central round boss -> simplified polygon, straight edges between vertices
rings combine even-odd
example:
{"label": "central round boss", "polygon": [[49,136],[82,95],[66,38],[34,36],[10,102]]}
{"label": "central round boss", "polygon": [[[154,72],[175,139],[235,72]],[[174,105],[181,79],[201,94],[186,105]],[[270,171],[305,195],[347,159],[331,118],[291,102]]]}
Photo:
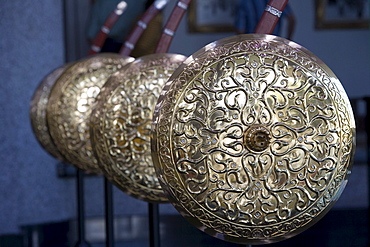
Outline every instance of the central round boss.
{"label": "central round boss", "polygon": [[191,56],[176,70],[167,83],[157,103],[153,121],[152,155],[159,181],[172,203],[183,216],[198,228],[213,236],[236,243],[249,244],[260,244],[276,242],[296,235],[314,224],[331,208],[342,192],[350,172],[354,152],[355,126],[351,106],[342,86],[334,74],[320,59],[304,48],[290,41],[271,35],[254,34],[235,36],[211,43]]}

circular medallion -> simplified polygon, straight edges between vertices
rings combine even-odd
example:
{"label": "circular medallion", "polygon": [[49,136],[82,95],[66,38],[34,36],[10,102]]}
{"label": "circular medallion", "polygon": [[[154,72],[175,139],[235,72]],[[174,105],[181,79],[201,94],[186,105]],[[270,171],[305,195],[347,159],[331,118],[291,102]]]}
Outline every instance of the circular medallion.
{"label": "circular medallion", "polygon": [[253,34],[235,36],[212,43],[191,56],[174,72],[160,95],[154,115],[152,154],[157,174],[163,188],[176,208],[193,224],[210,235],[232,242],[244,244],[260,244],[276,242],[293,236],[311,226],[327,212],[339,197],[347,181],[354,153],[355,129],[354,119],[350,104],[342,86],[331,70],[318,58],[304,48],[290,41],[270,35]]}
{"label": "circular medallion", "polygon": [[38,86],[33,95],[31,102],[30,111],[30,115],[31,125],[36,138],[44,149],[50,154],[59,160],[64,162],[66,160],[64,158],[57,148],[52,139],[50,135],[48,126],[46,118],[46,110],[50,94],[51,89],[55,82],[59,77],[71,64],[67,64],[54,70],[45,77]]}
{"label": "circular medallion", "polygon": [[125,66],[107,81],[97,99],[97,104],[92,114],[91,123],[91,137],[94,151],[104,174],[109,180],[124,192],[136,198],[151,202],[159,203],[168,201],[161,188],[155,173],[151,157],[150,139],[152,119],[155,105],[164,85],[169,77],[186,57],[181,55],[169,54],[155,54],[144,56]]}
{"label": "circular medallion", "polygon": [[252,151],[263,151],[267,149],[270,143],[270,139],[271,139],[269,130],[268,129],[262,126],[254,126],[252,125],[246,130],[245,135],[245,145]]}
{"label": "circular medallion", "polygon": [[49,102],[47,106],[47,121],[49,126],[49,130],[53,140],[58,149],[69,163],[86,172],[97,174],[101,173],[93,153],[90,140],[90,115],[95,103],[96,97],[101,88],[110,76],[126,64],[134,60],[134,58],[128,57],[123,57],[117,54],[106,53],[90,57],[77,62],[63,73],[58,79],[51,90],[50,95]]}

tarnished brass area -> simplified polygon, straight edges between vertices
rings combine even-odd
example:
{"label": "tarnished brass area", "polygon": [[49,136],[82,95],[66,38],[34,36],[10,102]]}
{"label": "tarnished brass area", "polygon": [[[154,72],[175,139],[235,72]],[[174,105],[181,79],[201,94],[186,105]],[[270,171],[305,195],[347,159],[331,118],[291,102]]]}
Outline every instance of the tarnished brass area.
{"label": "tarnished brass area", "polygon": [[174,206],[192,223],[210,235],[229,241],[244,244],[261,244],[279,241],[293,236],[311,226],[327,212],[339,197],[347,181],[355,148],[355,125],[351,106],[342,86],[332,71],[315,56],[304,48],[290,41],[270,35],[255,34],[235,36],[212,43],[191,56],[174,72],[162,92],[155,110],[152,143],[153,159],[159,180]]}
{"label": "tarnished brass area", "polygon": [[31,125],[36,138],[44,149],[50,154],[56,158],[61,161],[66,161],[62,155],[58,150],[51,137],[49,131],[46,118],[46,110],[50,94],[51,89],[55,82],[59,77],[71,64],[67,64],[54,70],[45,77],[41,82],[35,91],[31,101],[30,111],[30,115]]}
{"label": "tarnished brass area", "polygon": [[181,55],[169,54],[156,54],[144,56],[127,65],[107,81],[97,99],[97,104],[93,111],[91,121],[91,136],[93,147],[104,175],[120,189],[133,197],[147,201],[160,203],[169,201],[161,188],[155,173],[151,157],[150,141],[152,118],[156,102],[165,83],[173,72],[186,57]]}
{"label": "tarnished brass area", "polygon": [[245,135],[245,145],[252,151],[263,151],[269,147],[271,136],[270,138],[270,133],[267,128],[266,128],[262,126],[254,126],[252,125],[246,130]]}
{"label": "tarnished brass area", "polygon": [[69,163],[89,173],[97,174],[101,173],[93,153],[90,140],[90,116],[92,109],[95,104],[96,97],[101,88],[109,77],[115,72],[134,59],[130,57],[123,57],[117,54],[108,54],[100,54],[77,62],[63,73],[55,83],[50,93],[49,102],[47,106],[47,119],[50,133],[58,149]]}

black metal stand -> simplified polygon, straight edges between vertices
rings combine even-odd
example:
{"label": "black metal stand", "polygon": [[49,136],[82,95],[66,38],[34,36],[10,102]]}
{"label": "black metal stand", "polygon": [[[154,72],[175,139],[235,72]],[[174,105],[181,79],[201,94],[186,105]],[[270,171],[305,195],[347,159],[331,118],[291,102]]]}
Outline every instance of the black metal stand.
{"label": "black metal stand", "polygon": [[77,219],[78,226],[78,240],[76,244],[75,243],[75,247],[91,247],[91,246],[85,239],[85,224],[84,203],[84,173],[80,170],[76,168],[77,170],[77,178],[76,182],[77,192],[77,198],[78,216],[78,221]]}
{"label": "black metal stand", "polygon": [[106,247],[114,247],[114,223],[113,202],[113,187],[109,180],[105,177],[104,178],[105,198],[105,223],[106,243]]}
{"label": "black metal stand", "polygon": [[159,211],[158,204],[154,203],[148,203],[149,226],[149,231],[150,247],[160,247],[160,240],[159,221]]}

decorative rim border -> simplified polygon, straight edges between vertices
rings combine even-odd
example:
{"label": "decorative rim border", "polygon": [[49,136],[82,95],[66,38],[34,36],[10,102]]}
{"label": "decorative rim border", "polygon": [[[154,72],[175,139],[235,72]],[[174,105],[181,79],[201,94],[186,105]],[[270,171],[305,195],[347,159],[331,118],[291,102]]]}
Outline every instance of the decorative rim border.
{"label": "decorative rim border", "polygon": [[[101,66],[100,64],[106,64],[108,63],[112,65],[122,66],[127,63],[133,60],[135,58],[123,57],[117,54],[111,53],[107,53],[105,54],[99,54],[80,60],[64,71],[64,72],[57,80],[53,86],[50,93],[49,102],[47,106],[47,121],[51,136],[60,152],[68,162],[76,167],[89,173],[97,174],[101,173],[93,153],[84,155],[91,158],[89,160],[81,156],[79,151],[71,151],[68,147],[68,138],[64,136],[65,134],[60,131],[59,128],[62,123],[56,120],[64,115],[60,114],[64,111],[61,107],[60,101],[65,95],[65,90],[71,83],[72,79],[84,73],[89,73],[89,69]],[[91,116],[87,116],[86,120],[87,124],[86,125],[88,129],[90,119],[88,118]],[[90,140],[86,137],[88,145],[88,150],[90,147]]]}
{"label": "decorative rim border", "polygon": [[[355,146],[355,125],[353,115],[349,101],[341,84],[334,74],[323,62],[310,52],[296,43],[272,35],[256,34],[247,34],[227,38],[211,43],[188,58],[171,77],[165,86],[158,101],[154,115],[153,124],[152,150],[157,174],[162,185],[171,201],[180,213],[195,225],[211,235],[233,242],[257,244],[275,242],[287,238],[287,235],[293,236],[304,230],[314,223],[313,218],[320,219],[333,205],[343,190],[351,168]],[[173,162],[171,151],[173,146],[166,137],[171,134],[174,109],[179,95],[183,92],[187,82],[198,75],[201,70],[219,60],[238,53],[248,51],[263,52],[277,52],[301,65],[320,78],[330,93],[330,96],[337,105],[337,114],[342,125],[343,131],[342,141],[343,155],[340,159],[340,165],[337,169],[337,173],[327,188],[305,214],[297,216],[269,227],[264,226],[256,227],[244,227],[238,224],[233,224],[210,213],[208,214],[196,206],[197,202],[185,192],[179,183],[176,172],[172,166]],[[300,231],[295,231],[295,226],[299,226]],[[190,208],[183,206],[191,204]],[[172,180],[167,177],[172,176]]]}
{"label": "decorative rim border", "polygon": [[[91,134],[93,150],[99,162],[98,163],[105,176],[121,190],[132,197],[152,203],[167,203],[169,202],[167,197],[160,186],[159,182],[155,182],[155,186],[160,188],[147,187],[142,183],[133,183],[130,177],[133,174],[124,174],[115,164],[115,160],[110,155],[105,136],[107,118],[106,113],[111,110],[112,106],[111,101],[116,92],[125,91],[126,81],[130,82],[134,82],[133,78],[137,78],[140,72],[151,68],[160,66],[167,70],[167,69],[173,71],[187,58],[185,56],[176,54],[150,54],[142,57],[129,64],[125,65],[120,71],[111,76],[111,77],[105,84],[97,98],[97,103],[91,115]],[[154,109],[154,104],[153,106],[148,106]],[[115,104],[121,104],[119,102]]]}

